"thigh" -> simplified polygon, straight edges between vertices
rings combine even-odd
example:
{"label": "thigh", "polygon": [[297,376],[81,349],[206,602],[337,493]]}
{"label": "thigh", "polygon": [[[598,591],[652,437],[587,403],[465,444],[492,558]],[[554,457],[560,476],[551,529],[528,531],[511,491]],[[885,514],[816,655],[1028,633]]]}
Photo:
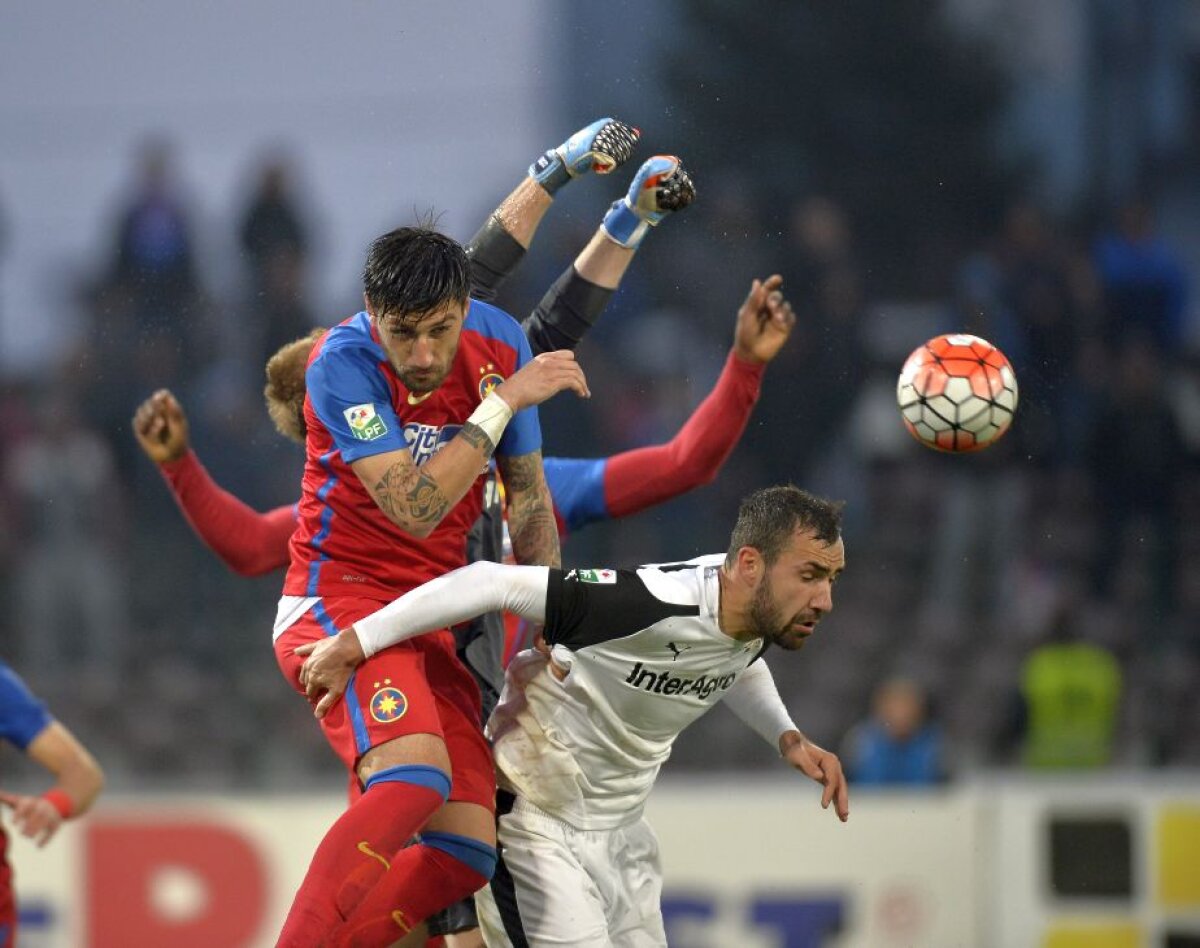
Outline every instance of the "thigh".
{"label": "thigh", "polygon": [[619,896],[613,900],[609,923],[613,945],[619,948],[648,948],[667,945],[661,910],[662,876],[658,840],[648,823],[643,819],[613,834],[607,859],[619,887]]}
{"label": "thigh", "polygon": [[[443,738],[439,708],[426,674],[426,649],[413,644],[415,640],[382,650],[359,666],[351,677],[344,696],[319,723],[334,750],[348,767],[353,768],[360,757],[372,748],[409,734],[430,734]],[[319,602],[276,639],[274,649],[280,669],[293,688],[303,695],[298,673],[303,659],[295,654],[296,647],[325,637],[375,610],[379,604],[369,600]],[[431,633],[429,637],[445,636],[452,646],[453,640],[448,631]]]}
{"label": "thigh", "polygon": [[495,768],[491,747],[483,735],[480,713],[480,691],[473,675],[453,651],[441,647],[442,643],[430,643],[432,647],[425,651],[426,666],[451,764],[452,787],[449,799],[451,803],[473,804],[494,813],[495,799]]}
{"label": "thigh", "polygon": [[500,864],[492,884],[494,899],[499,907],[509,939],[519,946],[522,938],[529,946],[579,946],[583,948],[606,948],[610,945],[607,922],[599,891],[585,870],[575,850],[574,831],[556,821],[515,810],[501,817],[499,822]]}

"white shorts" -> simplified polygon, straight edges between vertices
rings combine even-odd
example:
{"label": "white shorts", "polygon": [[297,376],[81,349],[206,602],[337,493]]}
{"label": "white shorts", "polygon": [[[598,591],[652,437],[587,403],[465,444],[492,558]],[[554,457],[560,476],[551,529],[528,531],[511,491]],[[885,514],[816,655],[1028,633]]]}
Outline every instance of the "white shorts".
{"label": "white shorts", "polygon": [[524,945],[590,948],[643,948],[667,945],[661,912],[661,868],[657,838],[644,818],[615,830],[578,830],[517,796],[510,812],[499,816],[498,838],[499,864],[491,885],[475,895],[480,923],[488,948],[520,948]]}

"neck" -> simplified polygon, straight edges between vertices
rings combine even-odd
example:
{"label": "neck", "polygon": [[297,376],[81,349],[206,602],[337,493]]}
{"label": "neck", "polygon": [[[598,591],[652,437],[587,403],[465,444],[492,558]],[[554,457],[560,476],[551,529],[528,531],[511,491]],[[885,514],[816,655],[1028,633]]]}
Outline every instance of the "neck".
{"label": "neck", "polygon": [[739,606],[738,597],[733,588],[734,580],[729,574],[726,566],[722,565],[718,573],[719,591],[717,618],[718,628],[726,635],[738,641],[746,641],[760,637],[750,630],[745,603]]}

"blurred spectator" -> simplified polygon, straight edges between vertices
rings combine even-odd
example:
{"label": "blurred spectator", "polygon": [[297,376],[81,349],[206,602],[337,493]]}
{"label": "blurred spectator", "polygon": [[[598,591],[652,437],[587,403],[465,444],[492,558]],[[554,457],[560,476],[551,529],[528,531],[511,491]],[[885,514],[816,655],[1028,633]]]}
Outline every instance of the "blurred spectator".
{"label": "blurred spectator", "polygon": [[37,424],[8,455],[6,476],[20,513],[19,544],[14,564],[17,624],[22,641],[21,653],[26,667],[76,669],[86,663],[98,670],[114,674],[121,670],[129,628],[120,540],[124,522],[121,486],[116,477],[112,450],[102,437],[84,424],[67,385],[31,396],[31,413]]}
{"label": "blurred spectator", "polygon": [[126,209],[121,213],[110,281],[125,288],[136,305],[138,321],[142,328],[185,327],[184,312],[196,298],[198,290],[188,216],[172,176],[171,149],[165,141],[153,140],[144,144],[139,160],[138,178]]}
{"label": "blurred spectator", "polygon": [[249,271],[249,318],[246,322],[253,332],[253,365],[260,365],[284,344],[307,333],[315,323],[306,299],[309,240],[308,230],[291,192],[287,165],[281,160],[268,163],[262,171],[258,186],[242,217],[239,236]]}
{"label": "blurred spectator", "polygon": [[930,785],[945,779],[941,729],[928,719],[927,699],[924,690],[914,681],[907,679],[891,679],[880,685],[874,693],[872,715],[853,729],[846,739],[846,748],[842,755],[850,780],[857,784],[884,785]]}
{"label": "blurred spectator", "polygon": [[1023,663],[1020,674],[1022,760],[1029,767],[1040,769],[1083,769],[1103,766],[1111,762],[1123,687],[1123,675],[1118,661],[1106,648],[1079,639],[1079,625],[1071,611],[1062,609],[1056,619],[1045,642],[1034,648]]}
{"label": "blurred spectator", "polygon": [[1146,602],[1124,604],[1133,607],[1149,605],[1157,625],[1173,606],[1178,528],[1176,510],[1178,479],[1185,468],[1185,450],[1181,429],[1166,394],[1163,362],[1154,346],[1142,338],[1129,343],[1118,353],[1107,401],[1100,410],[1088,445],[1087,458],[1096,489],[1102,527],[1100,540],[1095,547],[1093,578],[1095,593],[1108,598],[1122,598],[1112,585],[1118,566],[1134,568],[1143,564],[1148,565],[1152,587]]}
{"label": "blurred spectator", "polygon": [[1155,230],[1153,212],[1146,202],[1136,199],[1120,209],[1115,229],[1100,235],[1095,248],[1095,260],[1103,288],[1108,342],[1115,345],[1131,334],[1148,338],[1169,358],[1177,358],[1184,334],[1188,293],[1186,274],[1174,249]]}

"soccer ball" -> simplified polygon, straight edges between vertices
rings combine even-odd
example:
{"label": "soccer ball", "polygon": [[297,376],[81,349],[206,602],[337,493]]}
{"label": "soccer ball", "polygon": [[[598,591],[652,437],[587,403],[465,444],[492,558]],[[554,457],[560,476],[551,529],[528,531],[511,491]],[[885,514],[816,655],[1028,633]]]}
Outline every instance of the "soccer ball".
{"label": "soccer ball", "polygon": [[977,336],[966,334],[947,334],[933,338],[915,350],[904,363],[897,384],[897,399],[905,426],[921,443],[943,452],[963,452],[979,450],[995,442],[1009,429],[1018,401],[1018,386],[1010,363],[1000,350]]}

